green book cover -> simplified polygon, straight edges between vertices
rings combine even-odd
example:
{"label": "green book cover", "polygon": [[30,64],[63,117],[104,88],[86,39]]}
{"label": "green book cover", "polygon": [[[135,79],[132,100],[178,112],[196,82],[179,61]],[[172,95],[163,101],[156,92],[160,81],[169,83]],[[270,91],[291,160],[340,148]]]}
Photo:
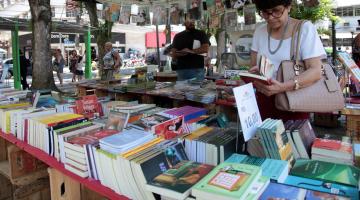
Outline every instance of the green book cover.
{"label": "green book cover", "polygon": [[313,160],[301,159],[296,161],[296,162],[290,173],[293,175],[301,177],[326,181],[342,184],[349,185],[357,188],[359,184],[359,175],[360,171],[358,168],[351,166],[342,164],[338,164],[321,161]]}
{"label": "green book cover", "polygon": [[266,136],[266,141],[268,145],[268,150],[270,153],[272,159],[281,159],[277,157],[276,150],[276,144],[274,140],[273,141],[273,136],[272,127],[276,124],[277,120],[271,119],[271,122],[265,127],[264,128],[265,138]]}
{"label": "green book cover", "polygon": [[151,181],[147,184],[165,189],[169,189],[176,192],[183,193],[188,190],[203,177],[209,173],[213,168],[213,166],[190,161],[182,161],[176,165],[172,168],[157,176]]}
{"label": "green book cover", "polygon": [[257,133],[255,133],[259,136],[260,140],[261,143],[264,151],[266,155],[266,157],[271,158],[268,146],[267,147],[267,143],[265,139],[264,130],[263,130],[266,125],[272,120],[268,118],[268,119],[265,120],[262,124],[257,130]]}
{"label": "green book cover", "polygon": [[[251,165],[234,163],[230,163],[224,162],[219,165],[193,187],[192,194],[197,197],[204,199],[209,199],[205,197],[207,197],[227,199],[245,199],[250,190],[250,188],[253,184],[261,175],[261,167]],[[229,170],[243,173],[247,174],[245,178],[242,182],[238,189],[234,190],[230,190],[214,185],[210,184],[214,177],[220,172]]]}

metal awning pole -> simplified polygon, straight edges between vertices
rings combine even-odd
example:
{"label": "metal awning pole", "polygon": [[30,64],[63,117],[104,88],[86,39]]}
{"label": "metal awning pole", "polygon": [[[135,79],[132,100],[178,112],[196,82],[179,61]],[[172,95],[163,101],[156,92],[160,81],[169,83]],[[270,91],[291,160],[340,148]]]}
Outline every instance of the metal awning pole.
{"label": "metal awning pole", "polygon": [[19,28],[18,27],[18,23],[16,22],[15,26],[15,30],[12,30],[11,34],[12,38],[12,47],[13,65],[13,70],[14,84],[14,88],[19,90],[21,89],[20,72],[20,66],[19,47],[19,41],[18,32]]}
{"label": "metal awning pole", "polygon": [[91,37],[90,26],[89,28],[86,35],[86,41],[85,45],[86,49],[86,58],[85,73],[85,77],[86,79],[90,79],[92,78],[91,69]]}

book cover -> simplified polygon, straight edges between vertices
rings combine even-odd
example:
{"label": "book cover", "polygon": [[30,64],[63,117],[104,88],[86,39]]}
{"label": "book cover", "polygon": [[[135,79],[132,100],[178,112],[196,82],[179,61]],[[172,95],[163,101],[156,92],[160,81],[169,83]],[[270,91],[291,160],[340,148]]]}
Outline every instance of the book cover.
{"label": "book cover", "polygon": [[327,193],[316,191],[311,190],[307,190],[306,194],[305,199],[314,200],[321,200],[325,199],[336,200],[351,200],[350,198],[337,195]]}
{"label": "book cover", "polygon": [[324,154],[336,157],[352,159],[353,149],[351,144],[350,143],[342,142],[337,140],[333,140],[316,138],[314,141],[312,148],[312,153],[315,154]]}
{"label": "book cover", "polygon": [[109,129],[107,130],[102,130],[91,132],[88,134],[84,135],[76,136],[72,138],[67,141],[69,143],[78,145],[83,146],[83,145],[96,143],[101,139],[112,135],[118,133],[118,131],[116,130]]}
{"label": "book cover", "polygon": [[191,161],[182,161],[174,166],[163,173],[157,176],[150,182],[147,184],[158,187],[162,189],[168,189],[179,193],[183,193],[187,191],[213,169],[213,166],[199,163]]}
{"label": "book cover", "polygon": [[152,127],[154,133],[157,135],[166,139],[170,139],[175,138],[184,134],[184,129],[183,124],[184,126],[184,120],[183,116],[181,116],[176,118],[175,118],[156,125]]}
{"label": "book cover", "polygon": [[353,200],[359,200],[359,193],[358,189],[353,187],[347,186],[341,184],[331,183],[330,182],[301,177],[289,175],[286,180],[284,184],[291,185],[297,187],[304,188],[310,190],[318,191],[326,193],[329,193],[337,195],[346,196],[350,197]]}
{"label": "book cover", "polygon": [[[206,176],[194,186],[192,191],[192,195],[196,197],[200,197],[204,199],[214,199],[218,198],[220,199],[224,198],[229,199],[245,199],[251,187],[260,176],[261,172],[261,168],[256,166],[244,164],[230,163],[223,162],[215,168]],[[217,176],[219,172],[228,172],[227,174],[223,174],[223,178],[218,177],[215,184],[213,178]],[[243,178],[240,183],[237,174],[241,172],[244,176],[244,180]],[[236,190],[230,191],[224,187],[236,188]],[[229,178],[229,182],[227,181]]]}
{"label": "book cover", "polygon": [[306,193],[306,189],[299,188],[282,184],[274,183],[270,183],[267,188],[264,192],[260,197],[259,200],[281,199],[292,200],[296,200],[305,199]]}
{"label": "book cover", "polygon": [[314,131],[311,126],[310,122],[307,120],[297,120],[293,122],[298,125],[292,130],[290,135],[292,140],[294,144],[294,148],[295,148],[298,154],[298,157],[302,158],[309,159],[311,155],[311,148],[313,143],[316,138]]}
{"label": "book cover", "polygon": [[105,129],[112,129],[116,130],[120,132],[126,127],[130,116],[130,114],[125,112],[119,112],[111,110],[109,114],[107,122],[105,126]]}
{"label": "book cover", "polygon": [[82,97],[82,99],[78,100],[75,101],[76,111],[76,113],[81,114],[88,118],[93,118],[96,116],[94,115],[101,116],[102,114],[102,112],[100,103],[99,103],[96,95],[90,95]]}
{"label": "book cover", "polygon": [[290,173],[291,175],[320,180],[352,186],[357,188],[359,184],[359,175],[360,171],[358,168],[351,166],[342,164],[338,164],[321,161],[314,160],[298,159],[295,163]]}

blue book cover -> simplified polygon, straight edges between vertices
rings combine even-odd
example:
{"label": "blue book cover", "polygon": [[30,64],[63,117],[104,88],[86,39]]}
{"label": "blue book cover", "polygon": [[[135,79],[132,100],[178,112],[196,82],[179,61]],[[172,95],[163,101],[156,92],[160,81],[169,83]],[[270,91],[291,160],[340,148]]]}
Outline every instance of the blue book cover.
{"label": "blue book cover", "polygon": [[347,186],[334,183],[325,182],[320,180],[317,180],[306,178],[294,176],[289,175],[285,180],[285,184],[308,189],[322,192],[335,194],[338,195],[350,197],[353,200],[359,200],[359,194],[357,188]]}
{"label": "blue book cover", "polygon": [[295,200],[304,199],[306,194],[306,190],[304,189],[286,185],[275,183],[270,183],[269,185],[260,197],[259,200],[278,199]]}
{"label": "blue book cover", "polygon": [[308,200],[322,200],[326,199],[335,200],[350,200],[350,198],[327,193],[316,191],[311,190],[307,190],[306,196],[305,199]]}
{"label": "blue book cover", "polygon": [[282,160],[278,160],[266,158],[261,158],[250,156],[239,154],[234,154],[226,160],[226,162],[239,163],[248,164],[252,165],[259,166],[262,168],[262,175],[278,182],[284,182],[288,174],[288,162]]}

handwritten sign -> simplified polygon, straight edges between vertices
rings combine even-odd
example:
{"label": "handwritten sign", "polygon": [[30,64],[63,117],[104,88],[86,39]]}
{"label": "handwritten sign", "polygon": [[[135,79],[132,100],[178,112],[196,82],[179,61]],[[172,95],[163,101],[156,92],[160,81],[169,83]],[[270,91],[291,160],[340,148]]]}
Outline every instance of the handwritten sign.
{"label": "handwritten sign", "polygon": [[246,141],[247,141],[255,135],[257,129],[262,123],[262,122],[259,110],[255,96],[254,89],[252,83],[250,83],[245,85],[234,88],[233,90],[236,101],[236,103],[243,133],[244,139]]}

